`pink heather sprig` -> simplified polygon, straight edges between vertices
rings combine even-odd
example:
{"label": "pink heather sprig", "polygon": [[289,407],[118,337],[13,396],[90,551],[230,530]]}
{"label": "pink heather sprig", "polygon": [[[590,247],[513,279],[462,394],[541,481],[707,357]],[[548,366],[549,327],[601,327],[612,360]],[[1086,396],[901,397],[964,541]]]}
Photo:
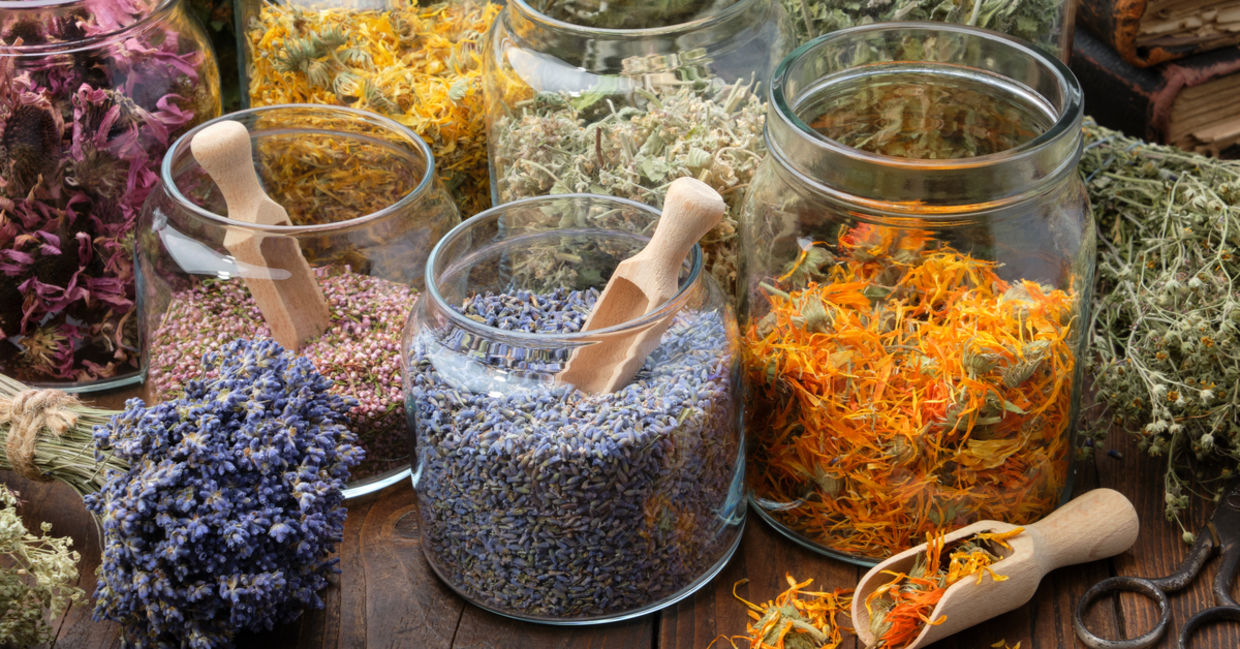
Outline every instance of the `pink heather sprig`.
{"label": "pink heather sprig", "polygon": [[[44,383],[94,381],[138,369],[134,307],[133,230],[144,199],[159,181],[158,164],[172,140],[195,123],[219,113],[218,96],[200,85],[213,61],[172,25],[156,24],[95,46],[56,56],[0,56],[0,369],[24,381]],[[134,25],[154,7],[150,0],[88,0],[84,11],[54,18],[39,8],[10,11],[0,18],[0,48],[72,41]]]}

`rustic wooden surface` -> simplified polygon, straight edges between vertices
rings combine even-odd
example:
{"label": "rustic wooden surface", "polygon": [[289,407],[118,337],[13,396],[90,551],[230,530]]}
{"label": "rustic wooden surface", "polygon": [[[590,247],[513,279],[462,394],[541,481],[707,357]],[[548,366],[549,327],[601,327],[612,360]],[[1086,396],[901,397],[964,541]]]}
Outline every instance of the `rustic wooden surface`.
{"label": "rustic wooden surface", "polygon": [[[704,649],[719,637],[744,634],[747,609],[731,595],[735,581],[749,579],[736,593],[752,601],[767,601],[784,589],[784,573],[814,580],[815,588],[852,588],[862,569],[814,554],[787,541],[751,515],[740,550],[721,574],[695,595],[657,614],[615,624],[589,627],[550,627],[508,620],[468,605],[435,577],[420,552],[412,489],[404,483],[350,505],[340,556],[341,572],[324,595],[326,609],[307,613],[300,621],[270,633],[242,636],[237,643],[240,649],[330,648],[521,649]],[[1153,576],[1171,573],[1188,548],[1180,539],[1181,530],[1162,516],[1160,463],[1143,457],[1122,434],[1112,439],[1122,458],[1104,454],[1079,466],[1076,493],[1097,485],[1117,489],[1134,501],[1143,525],[1135,548],[1112,560],[1057,570],[1044,580],[1030,604],[932,646],[941,649],[983,649],[994,646],[1027,649],[1060,649],[1082,647],[1071,627],[1071,611],[1086,588],[1099,579],[1115,574]],[[0,478],[21,491],[28,525],[42,519],[54,523],[54,533],[71,535],[82,554],[82,589],[92,592],[100,548],[94,525],[75,493],[63,485],[30,483],[1,471]],[[1157,611],[1140,597],[1124,595],[1117,601],[1102,601],[1090,611],[1094,629],[1111,637],[1133,637],[1152,627]],[[59,622],[55,649],[108,649],[121,646],[116,624],[92,621],[90,601],[71,608]],[[1206,564],[1206,576],[1172,599],[1173,625],[1211,603],[1210,583],[1219,561]],[[1191,643],[1192,649],[1240,648],[1240,623],[1209,627]],[[1199,502],[1184,522],[1193,530],[1209,516],[1211,504]],[[104,407],[119,407],[134,391],[107,394],[93,400]],[[1156,645],[1160,649],[1174,648],[1173,632]],[[851,635],[843,649],[858,649]],[[730,646],[721,638],[715,649]]]}

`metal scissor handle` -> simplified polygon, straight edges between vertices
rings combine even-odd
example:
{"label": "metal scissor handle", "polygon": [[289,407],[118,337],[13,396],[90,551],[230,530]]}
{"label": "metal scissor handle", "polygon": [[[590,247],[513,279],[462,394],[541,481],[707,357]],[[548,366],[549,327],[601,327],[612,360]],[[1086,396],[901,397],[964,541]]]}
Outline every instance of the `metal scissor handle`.
{"label": "metal scissor handle", "polygon": [[[1149,579],[1137,577],[1117,576],[1099,581],[1086,591],[1078,602],[1073,615],[1073,627],[1080,641],[1091,649],[1141,649],[1152,646],[1160,640],[1170,623],[1170,610],[1168,597],[1165,592]],[[1110,595],[1122,591],[1139,593],[1155,601],[1158,607],[1159,619],[1151,630],[1135,638],[1117,640],[1104,638],[1095,634],[1086,627],[1084,620],[1084,612],[1096,601],[1106,595]]]}
{"label": "metal scissor handle", "polygon": [[[1219,549],[1221,545],[1217,531],[1212,523],[1197,536],[1196,541],[1181,565],[1173,575],[1152,579],[1122,576],[1108,578],[1098,582],[1088,589],[1078,602],[1073,614],[1073,627],[1080,641],[1091,649],[1140,649],[1154,645],[1161,639],[1170,624],[1170,609],[1167,593],[1178,591],[1192,581],[1204,565]],[[1084,621],[1084,613],[1093,603],[1104,596],[1117,593],[1122,591],[1139,593],[1155,601],[1159,611],[1159,619],[1151,630],[1135,638],[1116,640],[1100,637],[1087,628]],[[1211,608],[1195,616],[1181,631],[1179,640],[1181,649],[1185,646],[1185,640],[1201,624],[1218,618]]]}
{"label": "metal scissor handle", "polygon": [[[1226,513],[1220,513],[1212,523],[1217,525],[1223,559],[1213,581],[1213,594],[1218,605],[1199,612],[1191,617],[1181,628],[1178,640],[1179,649],[1187,649],[1189,638],[1201,627],[1207,624],[1224,621],[1240,622],[1240,604],[1230,596],[1230,590],[1240,568],[1240,538],[1237,538],[1237,513],[1240,509],[1240,495],[1233,490],[1219,507],[1227,509]],[[1212,526],[1211,531],[1216,531]]]}

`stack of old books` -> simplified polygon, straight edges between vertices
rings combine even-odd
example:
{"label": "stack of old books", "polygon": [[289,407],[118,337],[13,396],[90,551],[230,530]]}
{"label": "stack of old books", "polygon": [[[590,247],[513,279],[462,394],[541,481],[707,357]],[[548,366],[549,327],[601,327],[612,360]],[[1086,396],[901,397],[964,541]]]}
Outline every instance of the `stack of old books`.
{"label": "stack of old books", "polygon": [[1080,0],[1070,65],[1085,90],[1086,112],[1103,124],[1138,137],[1216,156],[1237,157],[1240,153],[1240,0]]}

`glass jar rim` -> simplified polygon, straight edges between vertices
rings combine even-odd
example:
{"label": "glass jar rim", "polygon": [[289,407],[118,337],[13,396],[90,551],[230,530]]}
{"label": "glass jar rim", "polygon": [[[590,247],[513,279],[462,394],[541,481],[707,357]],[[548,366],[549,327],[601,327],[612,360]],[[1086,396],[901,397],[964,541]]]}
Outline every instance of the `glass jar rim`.
{"label": "glass jar rim", "polygon": [[[768,97],[773,113],[824,150],[854,161],[911,171],[926,170],[962,170],[984,166],[1032,154],[1057,140],[1078,123],[1083,109],[1083,96],[1078,82],[1066,64],[1018,39],[993,30],[957,24],[922,21],[901,21],[864,24],[830,32],[802,44],[787,55],[776,68],[768,88]],[[894,32],[907,31],[931,33],[953,32],[991,41],[1024,53],[1050,70],[1065,99],[1065,105],[1056,109],[1055,122],[1038,135],[1009,149],[972,157],[932,159],[909,158],[873,153],[852,147],[819,133],[797,115],[788,101],[784,86],[792,67],[805,55],[829,42],[845,40],[868,33]]]}
{"label": "glass jar rim", "polygon": [[764,0],[737,0],[715,12],[685,22],[653,27],[628,29],[591,27],[554,18],[536,9],[526,0],[508,0],[506,6],[518,12],[524,19],[542,26],[582,36],[607,36],[627,38],[659,37],[701,30],[732,19],[745,11],[747,6]]}
{"label": "glass jar rim", "polygon": [[[100,43],[113,40],[146,28],[158,17],[171,11],[178,0],[158,0],[148,11],[132,23],[107,31],[89,35],[70,41],[15,45],[0,45],[0,56],[40,56],[52,53],[64,53],[90,48]],[[0,0],[0,11],[59,8],[82,4],[84,0]]]}
{"label": "glass jar rim", "polygon": [[[160,166],[160,179],[164,189],[177,203],[198,216],[219,224],[259,232],[297,236],[301,234],[323,234],[350,228],[386,217],[403,210],[430,190],[435,174],[435,163],[433,154],[426,142],[409,128],[387,117],[351,107],[317,104],[279,104],[244,109],[217,117],[197,125],[180,136],[168,149]],[[272,225],[238,221],[206,209],[188,199],[181,191],[173,177],[172,163],[188,146],[196,134],[209,126],[222,121],[246,118],[280,111],[305,111],[331,114],[377,125],[410,141],[411,149],[420,153],[426,164],[421,178],[414,188],[396,201],[377,211],[338,221],[304,225]]]}
{"label": "glass jar rim", "polygon": [[457,241],[469,236],[474,227],[513,208],[559,200],[599,200],[625,207],[638,209],[659,217],[660,211],[650,205],[624,198],[588,193],[566,193],[523,198],[494,206],[458,224],[437,242],[428,255],[425,266],[425,299],[428,295],[435,306],[447,314],[448,319],[455,325],[494,340],[514,341],[532,346],[543,346],[556,343],[569,344],[585,341],[598,337],[643,328],[661,319],[672,316],[688,298],[689,291],[702,280],[703,256],[700,244],[695,242],[689,252],[690,268],[688,276],[680,282],[674,295],[656,308],[639,317],[607,327],[585,331],[556,333],[511,331],[490,326],[468,317],[455,306],[449,304],[440,291],[436,270],[447,247]]}

